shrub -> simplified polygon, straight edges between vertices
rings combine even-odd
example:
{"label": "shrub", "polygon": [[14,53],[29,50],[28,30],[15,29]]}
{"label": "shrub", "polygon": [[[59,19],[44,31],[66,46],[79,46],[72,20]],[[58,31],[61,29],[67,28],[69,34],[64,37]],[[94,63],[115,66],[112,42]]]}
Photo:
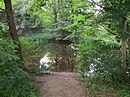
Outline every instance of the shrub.
{"label": "shrub", "polygon": [[[98,40],[94,40],[88,41],[87,39],[87,41],[79,45],[79,53],[77,57],[78,62],[79,60],[79,65],[77,65],[77,70],[80,74],[83,79],[86,80],[86,78],[88,78],[91,84],[95,84],[91,82],[93,81],[95,82],[97,81],[105,83],[103,84],[111,85],[117,89],[122,89],[124,91],[122,95],[124,94],[124,95],[128,94],[128,89],[130,82],[129,69],[127,68],[123,68],[121,65],[121,54],[116,53],[116,54],[111,51],[116,49],[118,50],[120,46],[118,45],[120,44],[112,43],[108,43],[105,41]],[[128,87],[126,88],[121,88],[123,87]],[[88,81],[87,83],[89,83]]]}
{"label": "shrub", "polygon": [[36,89],[29,78],[27,73],[20,68],[19,67],[21,63],[18,61],[19,59],[15,52],[17,52],[13,49],[17,46],[14,45],[9,41],[5,39],[0,39],[0,96],[3,97],[37,97],[37,94]]}

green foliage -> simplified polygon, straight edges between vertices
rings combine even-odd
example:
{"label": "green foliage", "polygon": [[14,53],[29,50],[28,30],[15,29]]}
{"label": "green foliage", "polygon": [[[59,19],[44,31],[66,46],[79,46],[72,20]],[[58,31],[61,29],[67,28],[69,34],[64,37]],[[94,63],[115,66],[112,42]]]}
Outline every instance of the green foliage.
{"label": "green foliage", "polygon": [[40,71],[39,67],[40,63],[40,59],[41,59],[44,53],[43,54],[44,48],[44,43],[46,42],[46,38],[45,36],[41,34],[36,34],[38,35],[33,35],[29,37],[20,37],[21,44],[23,49],[23,58],[26,64],[26,66],[31,72],[35,72],[35,73]]}
{"label": "green foliage", "polygon": [[5,68],[7,69],[3,68],[5,70],[1,70],[0,81],[0,87],[1,85],[0,89],[0,93],[2,96],[3,97],[20,97],[18,96],[27,97],[31,97],[30,93],[31,94],[34,93],[32,94],[36,95],[36,90],[30,81],[28,77],[27,73],[26,73],[22,70],[20,69],[16,66],[9,66],[11,67],[6,68],[8,67]]}
{"label": "green foliage", "polygon": [[[21,43],[23,48],[23,52],[24,60],[28,69],[32,68],[31,69],[37,73],[38,69],[39,61],[43,54],[44,47],[43,46],[47,39],[67,39],[71,40],[75,43],[78,43],[79,48],[78,49],[78,53],[77,60],[79,61],[79,65],[77,65],[77,70],[81,75],[81,76],[86,83],[89,88],[90,86],[92,90],[100,90],[99,88],[106,91],[106,85],[110,86],[110,85],[119,91],[120,96],[129,97],[130,75],[129,64],[130,66],[130,55],[127,56],[127,67],[123,68],[121,65],[121,53],[120,49],[122,45],[121,44],[121,39],[129,38],[130,34],[129,35],[130,11],[130,0],[11,0],[13,1],[16,24],[19,35],[22,29],[22,33],[29,35],[29,37],[20,37]],[[1,90],[0,95],[3,95],[5,97],[15,97],[19,96],[26,97],[33,97],[35,94],[33,86],[29,82],[27,74],[19,68],[20,63],[18,61],[19,59],[15,53],[15,46],[10,43],[9,41],[1,39],[0,42],[0,82]],[[1,9],[0,10],[0,37],[4,38],[3,37],[7,36],[7,23],[5,23],[5,12]],[[121,24],[125,21],[123,20],[127,20],[127,31],[123,31],[124,24]],[[3,2],[0,1],[0,8],[3,8],[4,8]],[[8,91],[12,89],[12,86],[16,86],[12,92]],[[51,48],[47,49],[54,52],[56,51]],[[128,48],[126,52],[130,52],[130,48]],[[44,32],[42,33],[36,34],[38,32]],[[35,35],[31,35],[33,32]],[[101,86],[102,83],[105,86]],[[118,37],[118,43],[117,39]],[[18,92],[15,91],[18,90]]]}
{"label": "green foliage", "polygon": [[[121,51],[119,50],[120,44],[111,41],[111,42],[100,40],[84,40],[84,42],[81,42],[83,43],[79,45],[79,53],[77,57],[78,62],[79,60],[79,65],[77,65],[77,70],[79,73],[86,83],[90,83],[91,85],[88,84],[88,87],[92,89],[92,91],[94,91],[97,86],[99,90],[100,88],[101,90],[102,85],[97,85],[99,84],[98,81],[101,82],[102,82],[102,84],[110,85],[110,87],[116,87],[117,91],[120,91],[120,89],[122,89],[126,92],[121,92],[122,93],[123,97],[124,95],[128,95],[129,93],[127,87],[126,89],[121,86],[128,87],[129,85],[130,80],[129,75],[129,69],[127,68],[122,68],[121,63]],[[96,86],[93,87],[94,83]],[[89,79],[89,80],[85,80],[87,79],[85,78]],[[120,92],[119,93],[117,94],[120,94]]]}
{"label": "green foliage", "polygon": [[30,9],[31,7],[31,11],[28,13],[33,17],[35,17],[36,16],[42,23],[43,28],[52,28],[53,21],[52,16],[51,9],[48,4],[49,1],[45,0],[46,1],[40,0],[41,1],[37,0],[30,0],[29,2],[31,5]]}
{"label": "green foliage", "polygon": [[[128,20],[127,22],[129,22],[128,16],[129,16],[129,9],[127,5],[128,2],[129,4],[129,1],[111,0],[82,0],[81,4],[79,0],[73,0],[72,2],[72,6],[70,10],[72,12],[69,17],[73,22],[66,28],[73,32],[71,35],[74,39],[75,34],[77,36],[76,40],[78,40],[79,52],[77,58],[78,62],[79,60],[79,65],[77,65],[77,70],[85,82],[92,84],[87,86],[92,87],[93,91],[97,89],[98,86],[101,89],[98,85],[97,81],[102,82],[102,84],[112,85],[117,91],[121,91],[121,89],[126,92],[121,92],[123,97],[129,95],[129,89],[128,89],[130,80],[129,79],[129,59],[127,58],[128,62],[127,63],[128,68],[124,68],[121,66],[122,54],[120,49],[122,45],[121,41],[120,43],[123,34],[122,27],[121,21],[125,18]],[[126,37],[123,36],[124,39],[130,35],[126,35]],[[88,78],[90,80],[85,80]],[[117,39],[118,37],[118,41],[117,43]]]}
{"label": "green foliage", "polygon": [[16,56],[16,51],[14,50],[15,46],[9,41],[4,39],[0,39],[0,95],[3,97],[32,97],[33,94],[35,96],[33,97],[38,97],[36,88],[32,84],[30,78],[29,78],[27,73],[20,68],[19,67],[20,63],[21,65],[22,63],[18,61],[19,59],[17,55]]}
{"label": "green foliage", "polygon": [[[48,21],[44,23],[43,20],[46,20],[40,17],[44,16],[41,11],[40,13],[39,10],[37,10],[36,9],[31,6],[35,5],[34,2],[35,1],[30,0],[19,0],[15,2],[14,1],[13,7],[15,15],[14,13],[14,15],[16,23],[16,27],[18,32],[18,34],[22,35],[26,35],[26,36],[33,32],[33,33],[42,32],[42,29],[46,27],[46,24],[49,25],[47,22],[50,20],[48,19],[47,19]],[[33,12],[34,12],[36,13],[34,15]],[[36,11],[37,11],[37,15],[36,12]],[[34,10],[34,9],[36,10],[35,11]],[[34,30],[35,28],[35,32]]]}

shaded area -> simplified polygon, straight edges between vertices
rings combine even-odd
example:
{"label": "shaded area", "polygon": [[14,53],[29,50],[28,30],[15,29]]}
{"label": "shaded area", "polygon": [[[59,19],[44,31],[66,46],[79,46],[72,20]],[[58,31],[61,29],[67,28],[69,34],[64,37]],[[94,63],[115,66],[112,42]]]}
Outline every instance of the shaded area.
{"label": "shaded area", "polygon": [[[41,62],[44,64],[42,65],[47,65],[48,67],[48,64],[51,65],[52,71],[59,72],[73,72],[76,64],[76,61],[74,59],[76,55],[76,51],[74,46],[72,42],[65,40],[49,40],[47,44],[45,44],[45,54],[43,58],[44,58],[47,57],[48,57],[48,59],[46,58],[45,61],[45,62]],[[47,61],[49,62],[47,63],[46,63]],[[47,60],[51,60],[49,61]]]}

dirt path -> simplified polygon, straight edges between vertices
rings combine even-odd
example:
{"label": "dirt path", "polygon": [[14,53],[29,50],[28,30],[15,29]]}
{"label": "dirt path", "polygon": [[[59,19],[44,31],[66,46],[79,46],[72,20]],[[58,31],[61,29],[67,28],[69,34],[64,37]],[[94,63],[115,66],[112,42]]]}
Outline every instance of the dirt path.
{"label": "dirt path", "polygon": [[76,74],[74,73],[60,73],[60,72],[58,73],[54,72],[56,73],[52,73],[48,75],[40,76],[38,78],[39,82],[40,80],[41,82],[39,85],[40,92],[42,96],[40,97],[87,97],[86,95],[86,91],[83,84],[79,81]]}

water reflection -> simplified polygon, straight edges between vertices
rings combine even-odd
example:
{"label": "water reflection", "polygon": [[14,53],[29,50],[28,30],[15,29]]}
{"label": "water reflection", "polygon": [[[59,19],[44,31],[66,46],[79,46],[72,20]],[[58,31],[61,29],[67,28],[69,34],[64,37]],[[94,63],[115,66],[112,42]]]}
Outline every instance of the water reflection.
{"label": "water reflection", "polygon": [[39,68],[46,70],[52,69],[51,68],[51,67],[55,62],[56,61],[52,60],[53,59],[49,57],[50,53],[48,51],[40,61],[40,65]]}
{"label": "water reflection", "polygon": [[56,42],[52,42],[45,45],[45,52],[44,56],[40,61],[40,68],[45,67],[47,69],[48,67],[52,69],[51,70],[55,71],[56,72],[73,72],[74,70],[74,66],[75,68],[76,63],[74,59],[76,55],[75,47],[74,47],[72,43],[71,44],[69,43],[70,44],[66,43],[68,44]]}

